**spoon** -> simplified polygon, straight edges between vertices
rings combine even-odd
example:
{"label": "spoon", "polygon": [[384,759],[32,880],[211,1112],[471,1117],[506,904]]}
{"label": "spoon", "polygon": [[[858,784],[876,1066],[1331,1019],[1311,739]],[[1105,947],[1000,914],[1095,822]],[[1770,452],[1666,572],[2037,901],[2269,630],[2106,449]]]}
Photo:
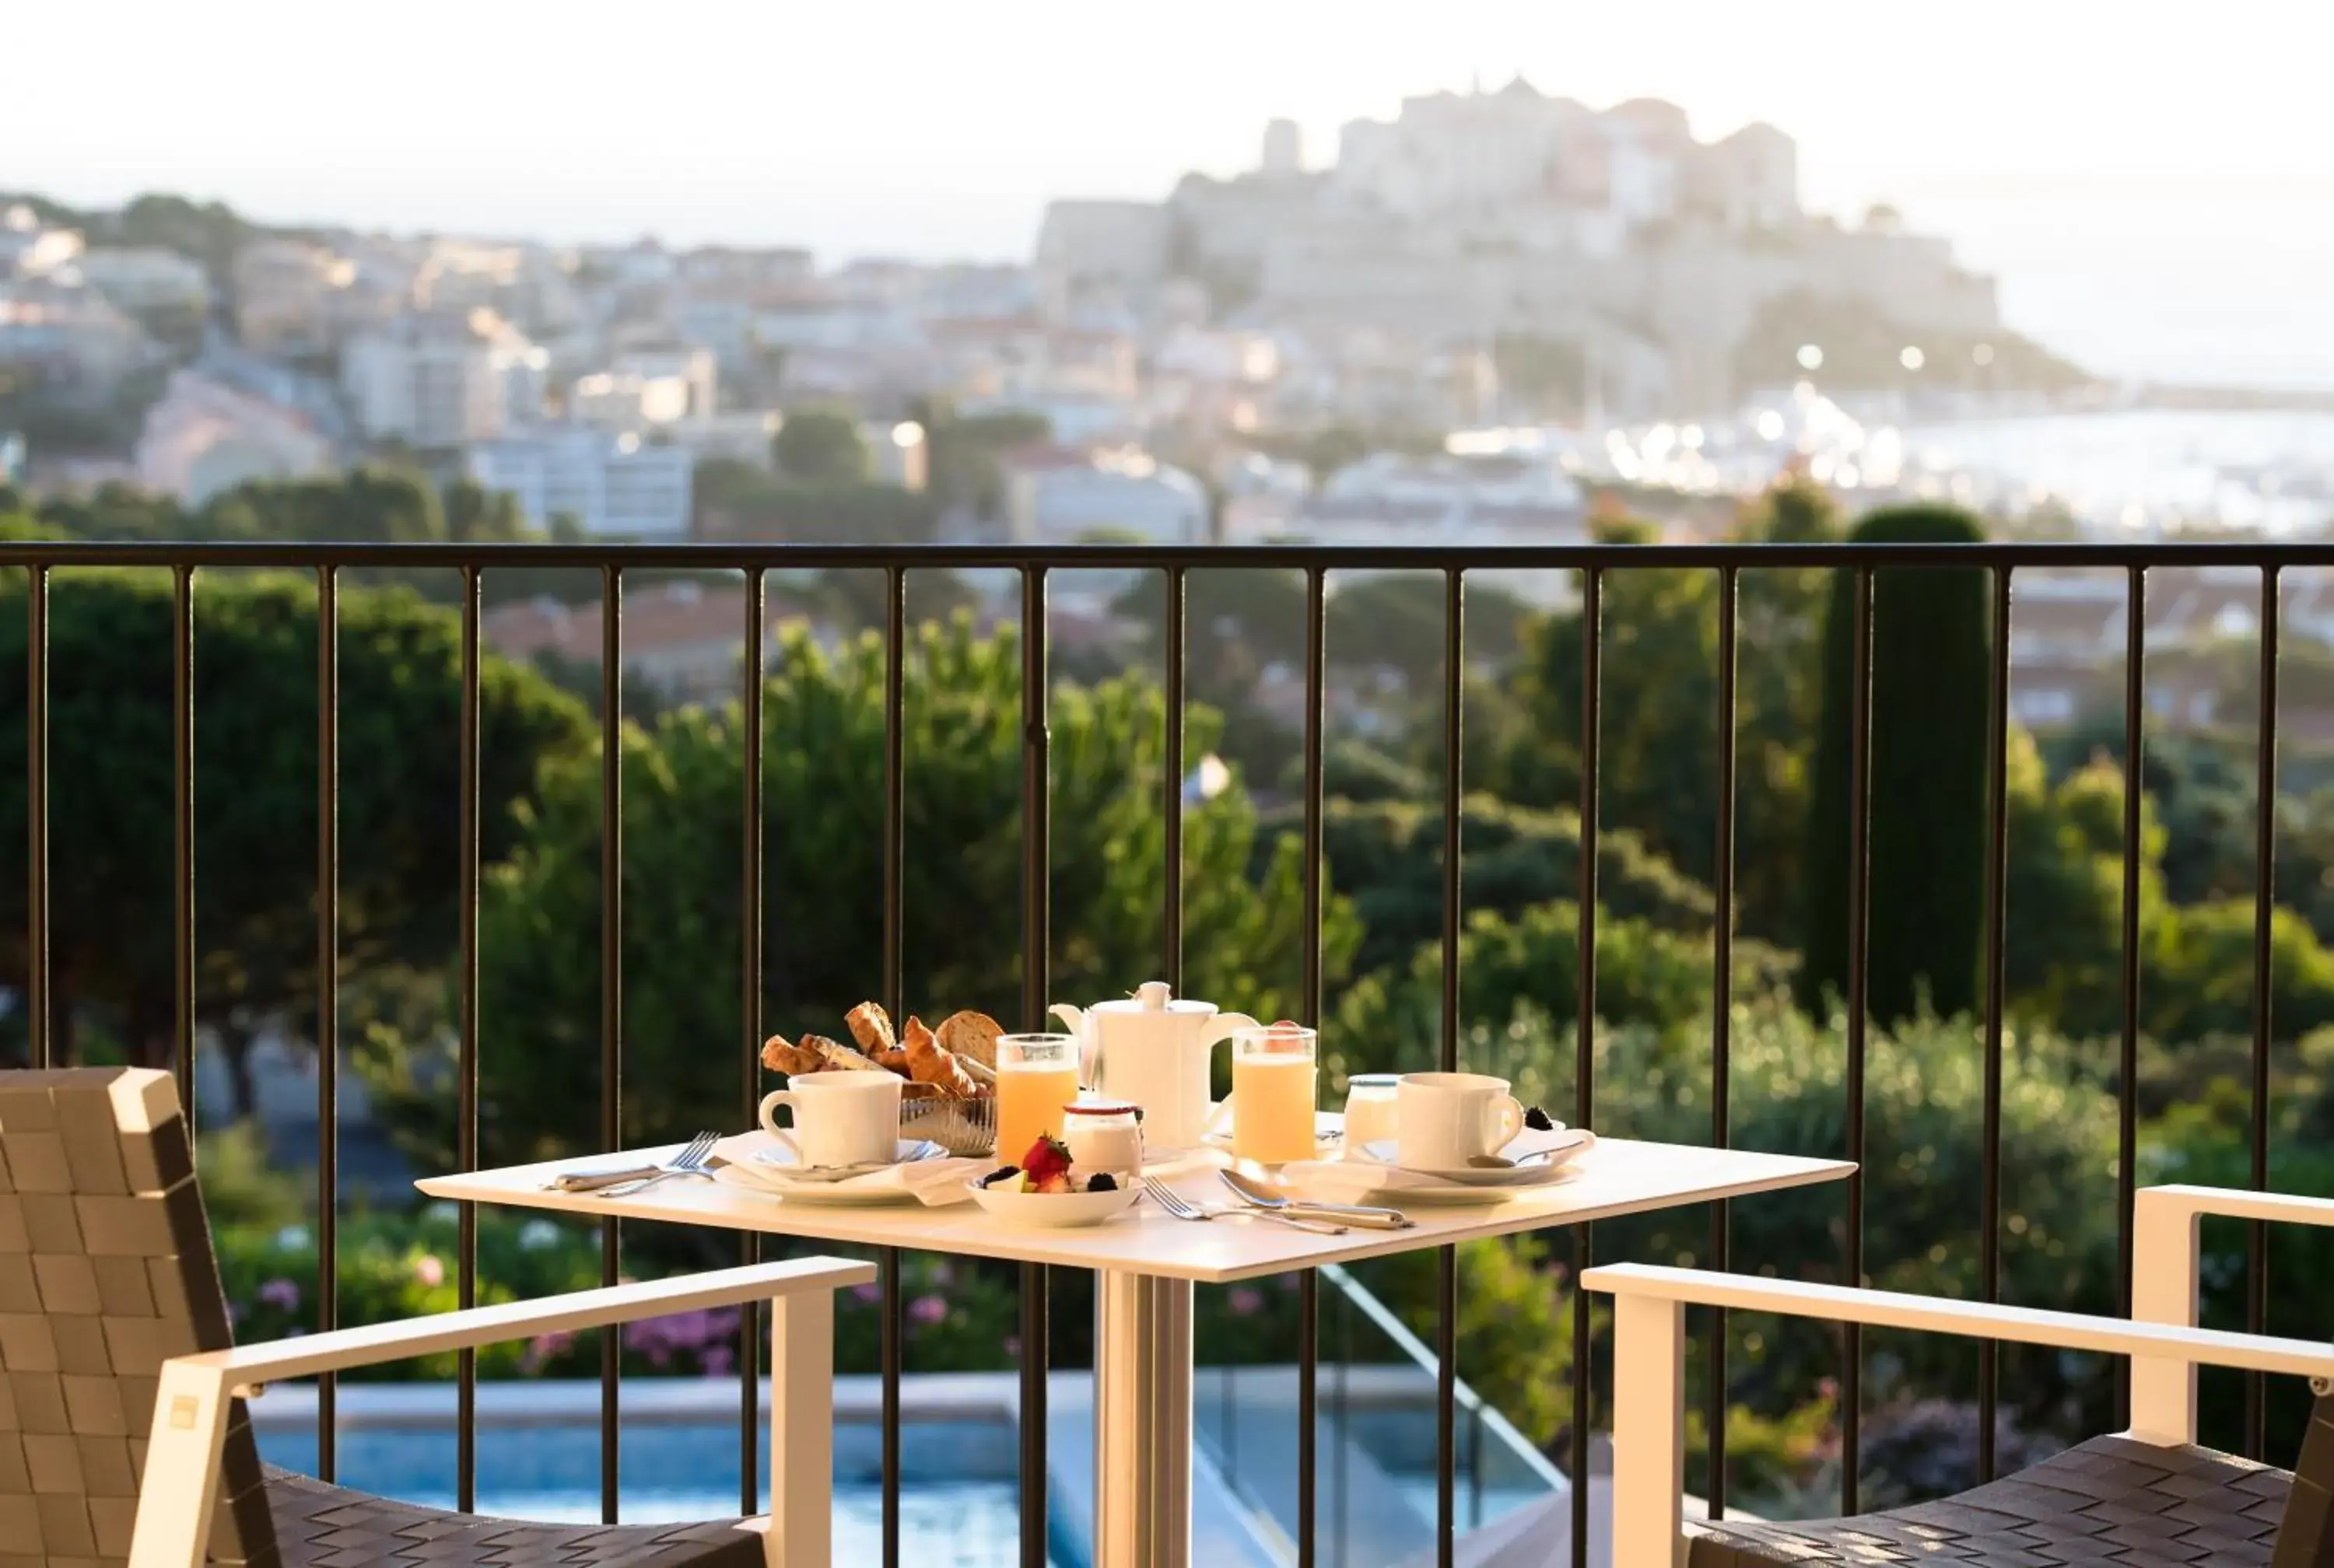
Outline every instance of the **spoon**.
{"label": "spoon", "polygon": [[1500,1170],[1529,1168],[1549,1163],[1557,1154],[1568,1151],[1567,1146],[1564,1149],[1547,1149],[1529,1153],[1519,1159],[1512,1159],[1498,1155],[1481,1155],[1471,1157],[1469,1161],[1470,1169]]}

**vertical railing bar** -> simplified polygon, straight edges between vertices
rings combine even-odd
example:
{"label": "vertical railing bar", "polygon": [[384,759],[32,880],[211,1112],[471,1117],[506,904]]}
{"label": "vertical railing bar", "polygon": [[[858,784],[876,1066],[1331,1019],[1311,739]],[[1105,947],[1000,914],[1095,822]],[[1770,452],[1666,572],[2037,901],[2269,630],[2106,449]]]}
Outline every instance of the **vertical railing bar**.
{"label": "vertical railing bar", "polygon": [[[882,858],[883,912],[882,993],[886,1009],[893,1019],[904,1018],[904,690],[906,573],[902,566],[886,567]],[[902,1383],[903,1366],[904,1313],[899,1248],[884,1247],[878,1253],[881,1390],[882,1561],[885,1568],[901,1568]]]}
{"label": "vertical railing bar", "polygon": [[[2006,563],[1994,568],[1987,753],[1988,782],[1988,851],[1985,871],[1983,1101],[1980,1244],[1981,1294],[1989,1303],[2000,1300],[2002,1187],[2001,1112],[2006,976],[2006,910],[2008,871],[2007,763],[2011,670],[2011,568]],[[1998,1469],[1999,1348],[1996,1342],[1982,1339],[1979,1344],[1978,1479],[1992,1481]]]}
{"label": "vertical railing bar", "polygon": [[[336,568],[327,565],[318,567],[317,657],[318,745],[317,802],[317,969],[316,1026],[318,1149],[318,1330],[328,1332],[337,1328],[338,1009],[338,721],[339,683],[337,651],[339,627]],[[336,1476],[336,1376],[328,1371],[317,1378],[317,1425],[318,1478],[331,1484]]]}
{"label": "vertical railing bar", "polygon": [[[2136,1140],[2136,1076],[2139,1026],[2141,844],[2143,791],[2146,595],[2145,567],[2127,567],[2125,692],[2125,737],[2120,985],[2122,1030],[2118,1064],[2118,1130],[2117,1176],[2118,1261],[2117,1315],[2128,1317],[2131,1310]],[[2114,1421],[2118,1429],[2127,1423],[2129,1394],[2128,1361],[2116,1381]]]}
{"label": "vertical railing bar", "polygon": [[[1731,1147],[1731,950],[1733,938],[1737,757],[1738,572],[1732,565],[1719,569],[1718,644],[1718,776],[1714,877],[1712,1141],[1718,1150]],[[1707,1411],[1707,1508],[1712,1519],[1723,1519],[1726,1496],[1726,1417],[1728,1406],[1728,1315],[1722,1308],[1712,1311]],[[1722,1274],[1731,1268],[1730,1206],[1722,1199],[1711,1207],[1711,1268]]]}
{"label": "vertical railing bar", "polygon": [[[1855,1164],[1847,1184],[1844,1271],[1849,1286],[1861,1285],[1864,1276],[1864,1161],[1866,1141],[1865,1101],[1866,1070],[1870,771],[1875,574],[1868,566],[1854,572],[1852,595],[1850,739],[1846,1075],[1847,1159]],[[1842,1513],[1850,1515],[1859,1511],[1862,1343],[1860,1324],[1843,1324],[1843,1368],[1840,1380]]]}
{"label": "vertical railing bar", "polygon": [[35,1070],[53,1066],[51,1040],[48,776],[49,716],[48,712],[49,567],[38,563],[27,567],[27,1062]]}
{"label": "vertical railing bar", "polygon": [[[1307,568],[1305,696],[1302,989],[1299,1017],[1307,1027],[1318,1028],[1323,997],[1322,918],[1325,895],[1324,764],[1326,711],[1326,570],[1318,566]],[[1316,1505],[1318,1331],[1318,1275],[1309,1268],[1298,1274],[1298,1286],[1296,1516],[1298,1568],[1313,1568],[1317,1559]]]}
{"label": "vertical railing bar", "polygon": [[[602,938],[601,1142],[608,1150],[621,1149],[622,836],[622,569],[612,561],[603,567],[602,664]],[[601,1378],[601,1500],[603,1523],[613,1525],[619,1514],[621,1330],[612,1328],[603,1332]],[[618,1284],[620,1265],[620,1223],[612,1217],[602,1220],[602,1282],[604,1287]]]}
{"label": "vertical railing bar", "polygon": [[[1050,843],[1049,832],[1046,568],[1029,565],[1022,573],[1023,702],[1023,1008],[1026,1027],[1042,1027],[1048,986]],[[1020,1552],[1023,1568],[1047,1568],[1046,1396],[1049,1352],[1046,1268],[1041,1264],[1024,1264],[1020,1269]]]}
{"label": "vertical railing bar", "polygon": [[173,948],[174,952],[174,1031],[178,1095],[191,1138],[198,1118],[193,1091],[196,1022],[194,787],[193,744],[194,662],[193,567],[182,564],[173,569],[172,697],[174,827]]}
{"label": "vertical railing bar", "polygon": [[[1445,572],[1445,614],[1442,806],[1441,1069],[1449,1073],[1459,1070],[1461,932],[1463,812],[1463,572],[1455,567]],[[1438,1249],[1437,1392],[1437,1568],[1452,1568],[1457,1526],[1454,1468],[1456,1435],[1457,1284],[1455,1247]],[[1479,1467],[1480,1421],[1471,1435],[1471,1467]],[[1474,1475],[1474,1510],[1480,1524],[1480,1483],[1479,1467]]]}
{"label": "vertical railing bar", "polygon": [[[2261,608],[2256,827],[2256,877],[2251,1114],[2250,1179],[2255,1191],[2268,1188],[2270,1133],[2274,849],[2276,841],[2278,659],[2281,623],[2280,568],[2271,563],[2262,569]],[[2247,1226],[2247,1331],[2257,1335],[2266,1332],[2268,1258],[2265,1224],[2255,1220]],[[2248,1372],[2245,1381],[2245,1421],[2242,1454],[2258,1461],[2266,1451],[2265,1390],[2262,1373]]]}
{"label": "vertical railing bar", "polygon": [[1188,582],[1184,567],[1172,565],[1165,572],[1162,792],[1163,844],[1162,976],[1169,986],[1179,994],[1182,987],[1182,799],[1185,746],[1184,717],[1187,647]]}
{"label": "vertical railing bar", "polygon": [[[763,751],[767,578],[758,563],[744,572],[741,713],[742,831],[741,862],[741,994],[742,1073],[738,1126],[754,1126],[758,1113],[764,979]],[[759,1482],[759,1426],[758,1390],[762,1309],[752,1303],[740,1308],[738,1354],[739,1405],[740,1511],[747,1515],[757,1511]],[[762,1256],[761,1232],[747,1228],[738,1234],[739,1264],[751,1265]]]}
{"label": "vertical railing bar", "polygon": [[[1599,853],[1602,612],[1603,569],[1592,566],[1582,569],[1581,643],[1582,672],[1579,784],[1577,999],[1574,1125],[1593,1127],[1596,957],[1596,939]],[[1577,1226],[1572,1386],[1573,1407],[1568,1460],[1571,1483],[1571,1562],[1588,1562],[1593,1336],[1590,1310],[1577,1281],[1593,1262],[1593,1226]]]}
{"label": "vertical railing bar", "polygon": [[[461,663],[458,726],[458,1164],[466,1175],[479,1168],[478,903],[480,875],[480,570],[465,564],[461,576]],[[464,1513],[476,1512],[477,1363],[475,1351],[466,1349],[458,1355],[458,1508]],[[478,1225],[476,1204],[466,1200],[458,1206],[458,1304],[464,1310],[477,1304]]]}

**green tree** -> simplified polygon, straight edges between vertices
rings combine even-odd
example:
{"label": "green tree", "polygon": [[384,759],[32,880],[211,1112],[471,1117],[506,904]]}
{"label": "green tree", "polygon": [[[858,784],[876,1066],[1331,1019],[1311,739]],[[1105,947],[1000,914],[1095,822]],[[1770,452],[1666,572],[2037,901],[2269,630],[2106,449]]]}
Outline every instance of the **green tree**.
{"label": "green tree", "polygon": [[[1974,1003],[1982,900],[1989,630],[1985,573],[1976,568],[1887,568],[1873,574],[1867,737],[1868,864],[1866,997],[1871,1015],[1888,1022],[1912,1015],[1924,994],[1941,1015],[1966,1011]],[[1848,989],[1851,771],[1853,580],[1837,572],[1825,630],[1825,701],[1808,826],[1800,1000],[1811,1012]],[[1954,507],[1909,506],[1875,511],[1853,533],[1858,543],[1976,543],[1985,536],[1978,520]]]}
{"label": "green tree", "polygon": [[813,407],[788,411],[772,442],[773,457],[782,476],[802,484],[841,486],[864,483],[872,470],[872,458],[855,417],[845,410]]}
{"label": "green tree", "polygon": [[[52,985],[56,1038],[70,1060],[84,1012],[104,1020],[133,1061],[159,1065],[170,1058],[174,974],[169,918],[173,841],[169,578],[159,572],[65,572],[53,578],[49,646]],[[314,591],[309,582],[277,574],[198,577],[194,672],[198,1012],[235,1046],[256,1020],[313,999],[315,981],[316,662]],[[344,589],[340,601],[341,962],[348,972],[441,962],[455,942],[459,640],[455,618],[400,590]],[[541,758],[580,741],[582,712],[530,673],[489,657],[480,670],[482,850],[491,861],[512,849]],[[25,600],[20,580],[0,587],[0,974],[20,988],[26,974]]]}
{"label": "green tree", "polygon": [[[631,1142],[737,1121],[740,1039],[736,897],[742,841],[739,718],[735,707],[682,709],[624,736],[626,1067],[622,1136]],[[765,697],[765,1027],[791,1034],[837,1030],[842,1014],[882,983],[883,661],[879,640],[863,637],[828,655],[799,631],[788,637]],[[1021,738],[1018,643],[1009,633],[981,639],[962,620],[922,627],[909,651],[904,734],[905,1000],[928,1017],[971,1005],[1021,1024],[1019,921]],[[489,880],[481,906],[483,1005],[495,1035],[481,1069],[499,1158],[531,1158],[597,1140],[601,762],[588,751],[551,760],[523,847]],[[1056,688],[1051,705],[1053,997],[1084,1003],[1124,992],[1158,968],[1163,831],[1159,813],[1163,714],[1156,687],[1124,679]],[[1257,826],[1246,794],[1235,788],[1186,809],[1183,837],[1186,989],[1268,1017],[1289,1012],[1303,934],[1297,842],[1283,838],[1252,876]],[[427,1042],[386,1042],[369,1067],[434,1160],[445,1159],[446,1124]],[[1350,909],[1333,899],[1326,911],[1326,973],[1342,975],[1358,936]],[[1194,708],[1187,721],[1194,751],[1212,743],[1213,716]]]}

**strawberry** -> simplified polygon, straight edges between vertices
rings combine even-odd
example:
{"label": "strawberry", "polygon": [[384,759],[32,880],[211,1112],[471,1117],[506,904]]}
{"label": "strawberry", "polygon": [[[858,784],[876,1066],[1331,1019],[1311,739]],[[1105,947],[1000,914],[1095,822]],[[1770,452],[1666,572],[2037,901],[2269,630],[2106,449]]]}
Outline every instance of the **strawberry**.
{"label": "strawberry", "polygon": [[1041,1135],[1030,1147],[1020,1161],[1021,1168],[1031,1178],[1040,1180],[1058,1173],[1066,1173],[1071,1167],[1070,1155],[1065,1143],[1049,1136]]}

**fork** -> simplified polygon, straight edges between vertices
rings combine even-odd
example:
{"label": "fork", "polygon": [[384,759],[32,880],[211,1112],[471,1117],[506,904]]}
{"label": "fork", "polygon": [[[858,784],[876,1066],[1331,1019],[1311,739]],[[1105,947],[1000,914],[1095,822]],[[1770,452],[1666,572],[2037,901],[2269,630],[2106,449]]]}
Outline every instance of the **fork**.
{"label": "fork", "polygon": [[1146,1182],[1143,1188],[1169,1215],[1180,1220],[1204,1222],[1222,1217],[1268,1217],[1297,1229],[1322,1235],[1344,1235],[1348,1230],[1345,1226],[1317,1223],[1269,1209],[1240,1209],[1206,1207],[1193,1203],[1166,1186]]}
{"label": "fork", "polygon": [[622,1169],[571,1173],[554,1179],[557,1189],[569,1192],[590,1192],[604,1198],[626,1198],[668,1178],[679,1176],[710,1177],[707,1163],[719,1135],[709,1130],[699,1132],[664,1164]]}

